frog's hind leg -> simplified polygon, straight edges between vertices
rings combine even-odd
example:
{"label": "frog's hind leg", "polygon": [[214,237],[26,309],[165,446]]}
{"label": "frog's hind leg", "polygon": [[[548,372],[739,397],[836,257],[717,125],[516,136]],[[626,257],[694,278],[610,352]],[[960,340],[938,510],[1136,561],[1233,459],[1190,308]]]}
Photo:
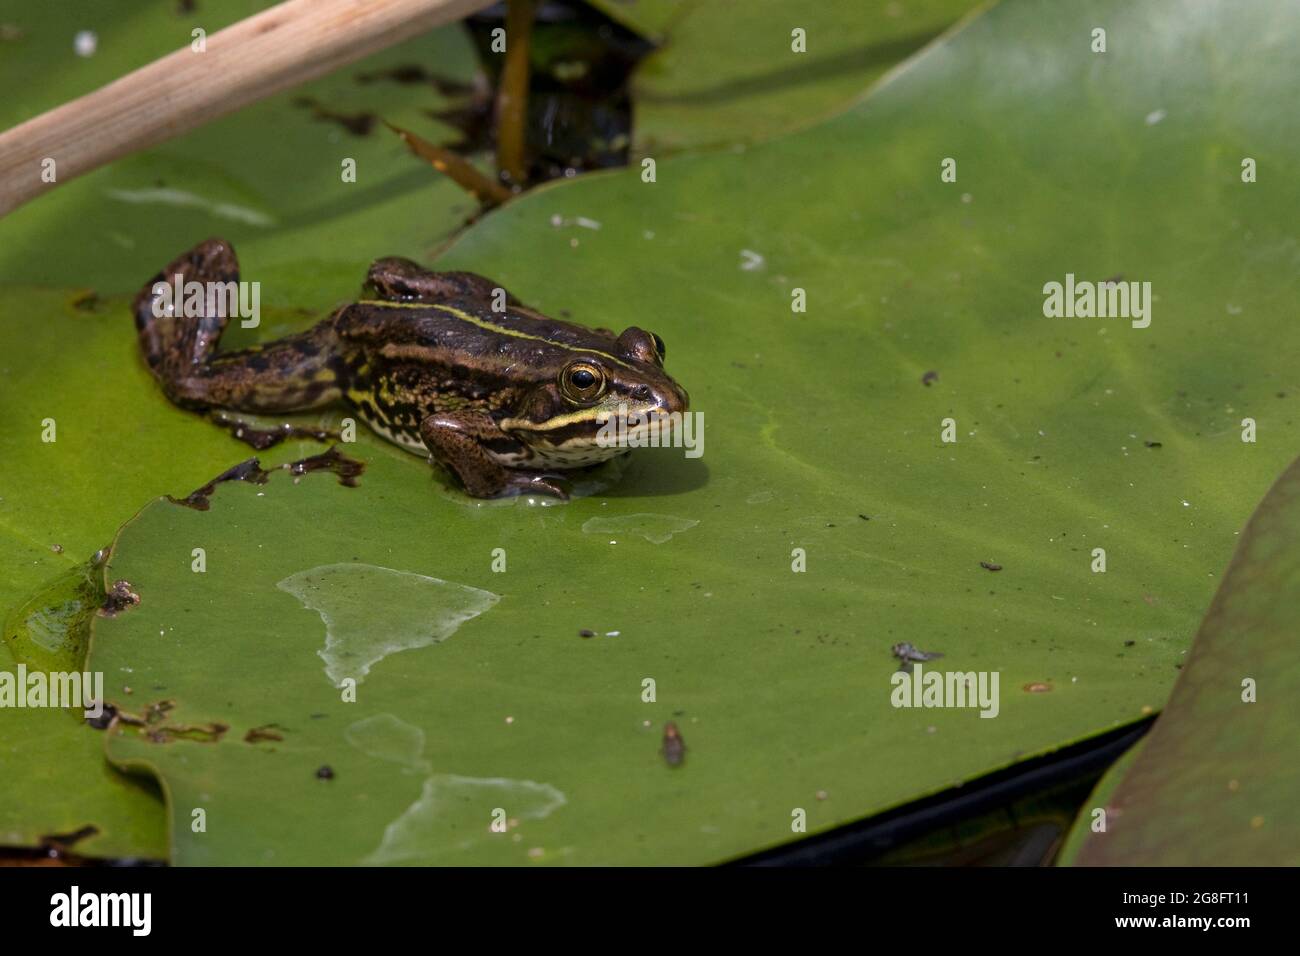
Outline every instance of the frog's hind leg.
{"label": "frog's hind leg", "polygon": [[[342,397],[339,384],[342,369],[332,320],[327,319],[308,331],[255,347],[218,354],[218,342],[235,310],[228,305],[239,302],[239,265],[232,246],[223,240],[210,239],[180,256],[141,288],[133,307],[140,345],[150,369],[173,404],[192,409],[222,408],[248,412],[275,413],[305,410],[325,405]],[[200,283],[204,291],[201,303],[174,302],[162,287],[183,288],[190,283]]]}
{"label": "frog's hind leg", "polygon": [[[220,337],[229,321],[229,315],[207,314],[207,289],[233,282],[238,289],[239,267],[233,247],[223,240],[210,239],[182,254],[146,283],[134,299],[133,312],[140,346],[150,369],[167,390],[170,382],[182,377],[193,367],[204,363],[215,350]],[[205,291],[203,315],[187,316],[183,301],[185,285],[191,282],[202,283]],[[182,302],[175,302],[175,292],[180,289]]]}
{"label": "frog's hind leg", "polygon": [[390,257],[376,260],[369,269],[364,287],[365,293],[387,301],[436,302],[453,303],[459,299],[490,300],[500,292],[504,294],[503,306],[519,307],[523,304],[495,283],[477,274],[466,272],[436,272],[428,270],[405,258]]}

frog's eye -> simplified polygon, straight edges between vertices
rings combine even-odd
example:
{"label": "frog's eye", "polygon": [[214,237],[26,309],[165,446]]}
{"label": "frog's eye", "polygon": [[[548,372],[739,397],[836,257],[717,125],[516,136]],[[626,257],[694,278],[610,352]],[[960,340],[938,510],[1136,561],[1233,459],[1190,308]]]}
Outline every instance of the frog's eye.
{"label": "frog's eye", "polygon": [[585,362],[576,362],[566,367],[560,375],[560,388],[565,397],[571,401],[579,403],[585,403],[593,401],[601,395],[605,388],[605,377],[601,367]]}
{"label": "frog's eye", "polygon": [[652,333],[655,347],[661,364],[666,360],[666,347],[662,338],[657,334]]}

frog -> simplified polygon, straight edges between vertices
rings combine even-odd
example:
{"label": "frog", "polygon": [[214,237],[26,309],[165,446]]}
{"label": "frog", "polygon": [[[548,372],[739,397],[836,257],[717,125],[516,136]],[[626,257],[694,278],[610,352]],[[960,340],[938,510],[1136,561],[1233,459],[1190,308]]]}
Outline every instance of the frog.
{"label": "frog", "polygon": [[163,287],[176,283],[239,283],[240,265],[232,243],[212,237],[180,255],[143,286],[131,305],[144,362],[167,398],[178,407],[203,414],[236,412],[272,415],[310,411],[338,404],[349,408],[376,434],[450,472],[469,496],[486,499],[533,493],[567,501],[574,474],[626,453],[630,442],[610,442],[607,422],[624,416],[643,427],[688,410],[689,393],[664,370],[666,345],[660,336],[633,324],[620,333],[557,319],[527,306],[500,285],[474,272],[428,270],[408,258],[384,257],[370,263],[359,300],[340,306],[307,330],[244,348],[222,351],[218,344],[232,316],[212,300],[197,308],[177,308]]}

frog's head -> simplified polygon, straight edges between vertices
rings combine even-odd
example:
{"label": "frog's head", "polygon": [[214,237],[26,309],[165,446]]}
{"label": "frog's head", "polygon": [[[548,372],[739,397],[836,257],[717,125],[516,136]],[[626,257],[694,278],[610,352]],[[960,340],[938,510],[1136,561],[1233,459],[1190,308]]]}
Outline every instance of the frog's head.
{"label": "frog's head", "polygon": [[573,467],[600,462],[622,453],[629,445],[609,442],[612,435],[623,441],[632,433],[647,434],[653,426],[650,421],[686,412],[690,400],[685,390],[663,370],[665,348],[661,337],[632,326],[619,335],[612,350],[574,349],[565,357],[554,378],[538,385],[526,399],[519,414],[501,426],[528,445],[544,467]]}

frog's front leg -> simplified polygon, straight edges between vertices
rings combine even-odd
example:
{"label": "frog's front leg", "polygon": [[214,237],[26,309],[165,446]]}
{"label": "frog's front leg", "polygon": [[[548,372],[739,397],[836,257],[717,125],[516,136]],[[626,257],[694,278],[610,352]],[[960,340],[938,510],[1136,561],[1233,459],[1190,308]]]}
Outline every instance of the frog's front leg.
{"label": "frog's front leg", "polygon": [[434,459],[454,472],[471,495],[483,498],[499,497],[513,493],[543,493],[566,501],[569,495],[560,483],[560,476],[544,472],[509,468],[498,462],[491,452],[506,453],[524,449],[520,442],[501,430],[488,413],[478,410],[462,410],[436,413],[425,418],[421,425],[421,437]]}

